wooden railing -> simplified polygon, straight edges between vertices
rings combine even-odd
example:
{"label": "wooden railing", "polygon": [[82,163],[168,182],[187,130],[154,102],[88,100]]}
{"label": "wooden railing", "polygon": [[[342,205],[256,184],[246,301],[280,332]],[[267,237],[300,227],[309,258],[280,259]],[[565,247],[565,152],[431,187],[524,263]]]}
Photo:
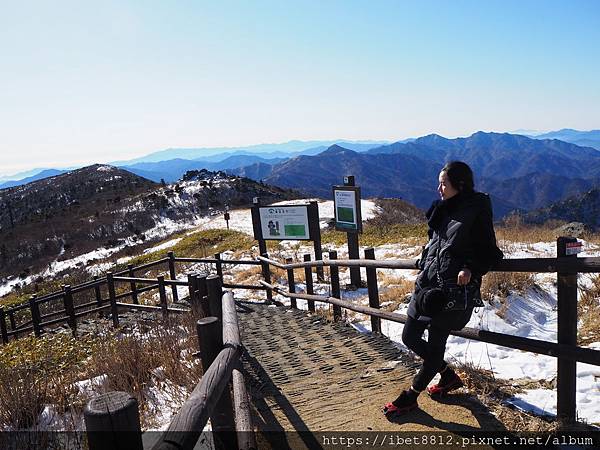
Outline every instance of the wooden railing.
{"label": "wooden railing", "polygon": [[[208,274],[188,273],[186,281],[177,280],[177,263],[200,263],[213,265],[215,274],[222,276],[224,265],[260,265],[260,262],[251,260],[224,260],[218,252],[214,258],[176,258],[173,252],[168,252],[168,256],[139,266],[129,265],[127,269],[113,273],[109,272],[103,277],[94,276],[94,279],[74,286],[64,285],[61,291],[39,296],[33,295],[27,303],[8,308],[0,307],[0,340],[4,343],[33,331],[36,337],[41,336],[45,328],[67,322],[74,336],[77,332],[77,320],[81,317],[110,310],[114,328],[119,326],[119,310],[124,309],[147,311],[160,311],[165,318],[171,313],[181,313],[189,310],[185,308],[169,306],[167,291],[170,286],[172,303],[178,303],[177,286],[188,286],[190,306],[202,310],[202,295],[197,295],[206,289],[205,280]],[[158,305],[140,305],[138,295],[155,289],[158,289],[160,301]],[[135,277],[136,273],[157,267],[165,264],[164,272],[169,278],[159,274],[156,279]],[[76,294],[88,293],[93,291],[93,301],[76,302],[74,298]],[[227,288],[264,289],[260,286],[236,284],[223,284]],[[129,285],[129,290],[117,294],[117,284]],[[40,307],[53,310],[43,314]],[[102,288],[107,292],[102,295]],[[124,301],[129,298],[130,304]]]}
{"label": "wooden railing", "polygon": [[[176,286],[188,285],[190,307],[206,318],[221,307],[220,297],[208,292],[215,287],[209,280],[220,276],[187,273],[187,281],[176,280],[175,263],[205,263],[214,265],[216,274],[223,275],[223,264],[261,265],[264,280],[258,285],[229,284],[223,283],[221,287],[265,290],[267,302],[272,302],[272,292],[288,297],[293,308],[297,307],[296,299],[307,299],[309,311],[315,311],[315,302],[323,302],[333,305],[334,320],[341,320],[343,308],[371,316],[372,332],[381,332],[381,319],[404,323],[407,316],[380,310],[377,275],[377,269],[416,269],[416,260],[375,260],[374,249],[367,248],[364,259],[352,260],[338,260],[336,251],[330,251],[328,260],[310,261],[310,255],[304,255],[303,262],[293,262],[290,258],[283,263],[270,259],[266,253],[255,260],[222,260],[218,254],[213,258],[176,258],[170,251],[168,257],[90,281],[73,287],[65,286],[63,291],[32,299],[28,303],[4,310],[0,307],[0,329],[3,343],[19,334],[33,331],[37,336],[43,332],[43,328],[61,322],[67,322],[75,334],[78,317],[110,309],[114,325],[118,327],[118,309],[124,308],[159,311],[165,316],[172,312],[188,311],[185,309],[168,307],[166,289],[170,285],[176,299]],[[491,270],[499,272],[557,273],[558,342],[549,342],[470,328],[452,332],[453,335],[521,350],[557,357],[557,410],[559,418],[568,422],[576,420],[576,361],[600,366],[600,351],[577,346],[577,273],[600,273],[600,258],[580,258],[565,255],[565,239],[558,238],[556,258],[532,258],[503,260]],[[364,267],[367,274],[369,307],[341,300],[339,267]],[[312,267],[329,267],[331,296],[314,295]],[[160,275],[155,279],[135,277],[135,273],[168,262],[169,280]],[[137,294],[152,289],[159,289],[160,305],[136,305]],[[271,282],[271,266],[287,271],[288,291]],[[73,301],[73,294],[94,289],[96,301],[76,305]],[[64,306],[60,311],[42,315],[39,309],[41,304],[62,300]],[[305,293],[296,293],[294,272],[298,268],[305,272],[306,285]],[[17,325],[14,315],[29,310],[31,319],[27,322]],[[115,283],[127,283],[131,290],[116,295]],[[108,288],[108,300],[101,297],[99,288],[105,284]],[[131,297],[132,304],[116,301]],[[139,289],[138,284],[148,285]],[[5,319],[9,319],[10,331]]]}
{"label": "wooden railing", "polygon": [[[194,448],[210,417],[213,438],[219,442],[219,448],[237,448],[247,450],[257,448],[252,422],[248,396],[240,366],[242,347],[234,298],[231,291],[223,292],[220,278],[214,274],[206,278],[207,316],[196,322],[203,376],[170,424],[167,430],[159,435],[155,431],[152,437],[159,437],[153,442],[142,438],[137,402],[125,393],[113,392],[96,397],[89,402],[84,412],[89,448],[108,450],[123,448],[115,439],[115,435],[129,437],[127,449],[140,450],[147,448],[154,450],[190,450]],[[115,395],[131,401],[114,401]],[[228,390],[231,383],[233,387],[233,400]]]}
{"label": "wooden railing", "polygon": [[[315,302],[323,302],[333,305],[334,320],[341,320],[343,308],[370,316],[372,331],[381,333],[381,319],[405,324],[407,319],[405,315],[380,310],[376,269],[400,269],[413,270],[417,269],[416,260],[374,260],[374,248],[368,248],[364,250],[365,258],[356,260],[337,260],[337,252],[330,251],[328,260],[310,261],[310,255],[305,255],[303,262],[293,262],[289,259],[282,263],[269,258],[267,253],[257,258],[267,267],[265,279],[259,283],[269,291],[277,293],[289,298],[292,308],[296,307],[296,299],[306,299],[309,311],[315,311]],[[568,238],[558,238],[557,243],[557,258],[538,258],[504,259],[491,270],[497,272],[522,272],[557,273],[558,338],[556,343],[465,327],[461,330],[451,332],[453,335],[479,341],[550,356],[557,358],[557,414],[560,420],[572,423],[576,418],[576,362],[582,362],[600,366],[600,351],[577,346],[577,273],[600,273],[600,257],[577,258],[576,255],[567,256],[565,251]],[[362,267],[366,268],[369,307],[342,300],[340,294],[339,267]],[[314,295],[312,267],[329,267],[331,296]],[[288,285],[287,290],[270,282],[270,266],[287,271]],[[296,293],[294,269],[304,270],[306,279],[306,293]]]}

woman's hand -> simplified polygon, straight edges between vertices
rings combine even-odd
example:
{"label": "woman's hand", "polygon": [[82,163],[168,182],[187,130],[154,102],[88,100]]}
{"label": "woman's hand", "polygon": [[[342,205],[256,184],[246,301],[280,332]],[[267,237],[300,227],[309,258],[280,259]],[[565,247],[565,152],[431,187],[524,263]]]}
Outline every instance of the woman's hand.
{"label": "woman's hand", "polygon": [[460,285],[466,285],[470,282],[471,276],[471,271],[467,268],[463,268],[458,274],[457,280],[457,284]]}

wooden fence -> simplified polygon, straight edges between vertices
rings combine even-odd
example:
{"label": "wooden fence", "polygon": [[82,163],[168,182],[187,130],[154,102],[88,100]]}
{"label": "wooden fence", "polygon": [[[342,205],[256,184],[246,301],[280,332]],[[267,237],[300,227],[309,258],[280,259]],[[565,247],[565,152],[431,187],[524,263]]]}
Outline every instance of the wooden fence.
{"label": "wooden fence", "polygon": [[[46,326],[66,321],[75,333],[77,325],[76,318],[111,308],[114,326],[118,326],[118,309],[123,308],[162,311],[163,315],[188,310],[167,306],[166,286],[171,286],[173,300],[177,299],[176,288],[180,285],[188,286],[191,308],[206,312],[219,307],[220,301],[212,305],[204,303],[213,297],[203,295],[209,288],[206,277],[188,273],[186,282],[176,280],[175,262],[214,264],[217,274],[222,278],[224,264],[237,264],[260,265],[264,279],[258,285],[222,284],[222,287],[266,290],[266,300],[271,303],[273,291],[289,298],[292,308],[297,307],[295,299],[306,299],[309,311],[315,311],[315,302],[324,302],[333,305],[334,320],[342,318],[342,308],[369,315],[373,332],[381,332],[381,319],[405,324],[406,316],[380,310],[377,276],[377,269],[416,269],[416,260],[375,260],[374,249],[367,248],[364,259],[352,260],[338,260],[336,251],[330,251],[328,260],[310,261],[310,255],[304,255],[304,261],[295,263],[289,259],[284,263],[270,259],[266,253],[254,260],[222,260],[218,254],[215,258],[176,258],[171,251],[168,257],[101,278],[72,287],[64,286],[63,291],[38,298],[33,297],[27,304],[0,311],[0,325],[3,343],[19,334],[33,331],[38,336]],[[521,350],[557,357],[557,412],[561,421],[572,422],[576,417],[576,361],[600,366],[600,351],[577,346],[577,273],[600,273],[600,258],[581,258],[566,255],[566,238],[558,238],[556,258],[532,258],[503,260],[492,270],[499,272],[557,273],[558,342],[549,342],[470,328],[452,332],[453,335]],[[339,267],[364,267],[366,271],[369,302],[368,307],[341,300]],[[312,268],[329,267],[331,296],[314,295]],[[160,276],[155,279],[135,278],[135,272],[167,263],[170,279]],[[161,301],[159,306],[135,304],[138,293],[158,288]],[[286,271],[288,290],[271,283],[271,266]],[[73,294],[93,289],[96,293],[96,301],[74,306]],[[64,306],[61,311],[45,315],[40,315],[39,306],[44,303],[61,299]],[[296,293],[294,274],[295,269],[304,270],[306,282],[306,293]],[[31,318],[27,323],[16,325],[15,314],[28,309]],[[116,295],[115,283],[129,283],[130,291]],[[108,299],[103,299],[98,293],[101,285],[108,286]],[[127,297],[131,297],[131,304],[117,301]],[[6,322],[7,316],[11,327],[9,331]],[[141,289],[137,284],[149,284]]]}
{"label": "wooden fence", "polygon": [[[94,279],[75,286],[64,285],[61,291],[41,296],[33,295],[27,303],[8,308],[0,307],[0,337],[3,344],[33,331],[36,337],[41,336],[45,328],[64,323],[68,324],[74,336],[77,332],[78,318],[104,312],[110,312],[114,328],[119,326],[119,310],[126,309],[145,311],[160,311],[165,318],[171,313],[188,312],[187,308],[173,307],[173,303],[177,303],[179,299],[177,286],[188,286],[191,308],[202,309],[201,301],[204,297],[202,293],[206,290],[206,274],[188,273],[186,281],[177,279],[177,270],[176,263],[201,263],[214,265],[216,274],[222,276],[224,265],[260,265],[260,262],[251,260],[222,260],[220,254],[216,254],[214,258],[178,258],[170,251],[167,257],[138,266],[129,265],[127,269],[115,273],[109,272],[103,277],[94,277]],[[160,301],[158,305],[143,305],[139,303],[139,294],[157,289]],[[170,278],[160,275],[155,279],[136,277],[135,273],[165,265],[164,271]],[[225,288],[240,288],[257,289],[257,286],[234,285],[224,284]],[[117,293],[117,287],[120,283],[130,288],[126,292]],[[76,298],[92,292],[93,301],[89,301],[89,295],[80,299]],[[167,293],[169,287],[171,291],[171,306]],[[42,313],[42,308],[48,309],[47,313]]]}
{"label": "wooden fence", "polygon": [[[600,273],[600,257],[578,258],[574,255],[567,255],[566,244],[571,238],[558,238],[557,243],[557,258],[539,258],[505,259],[491,270],[497,272],[516,272],[557,273],[557,293],[558,337],[557,342],[550,342],[465,327],[461,330],[451,332],[453,335],[515,349],[557,357],[557,416],[562,421],[568,423],[576,420],[576,362],[582,362],[600,366],[600,351],[577,346],[577,273]],[[257,257],[267,267],[265,280],[260,282],[268,291],[275,292],[289,298],[292,308],[296,307],[296,299],[306,299],[309,311],[315,311],[315,302],[319,301],[333,305],[334,320],[341,320],[343,308],[370,316],[372,331],[381,333],[381,319],[405,324],[407,319],[405,315],[380,310],[377,278],[377,269],[399,269],[416,270],[416,260],[396,260],[376,261],[373,247],[364,250],[365,259],[351,260],[337,260],[337,252],[330,251],[328,260],[310,261],[310,255],[305,255],[304,261],[294,263],[288,259],[284,264],[269,258],[267,254]],[[366,271],[369,302],[368,307],[341,300],[340,292],[339,267],[364,267]],[[329,267],[330,275],[330,296],[314,295],[312,267]],[[269,282],[271,276],[269,271],[271,266],[287,271],[288,291]],[[296,293],[294,269],[303,269],[306,279],[306,293]]]}
{"label": "wooden fence", "polygon": [[[110,450],[122,448],[123,435],[128,439],[127,448],[134,450],[149,448],[153,450],[190,450],[194,448],[210,417],[213,439],[217,441],[220,448],[257,449],[256,441],[252,424],[249,400],[240,366],[242,347],[234,299],[231,291],[223,292],[220,278],[214,274],[206,278],[206,301],[202,306],[207,316],[197,321],[197,330],[203,374],[202,378],[171,422],[167,430],[159,435],[154,434],[145,443],[142,437],[137,402],[126,393],[114,392],[100,395],[89,402],[84,413],[88,440],[89,450]],[[233,399],[229,389],[230,383],[233,388]],[[114,401],[116,396],[122,401]],[[115,440],[115,434],[120,438]]]}

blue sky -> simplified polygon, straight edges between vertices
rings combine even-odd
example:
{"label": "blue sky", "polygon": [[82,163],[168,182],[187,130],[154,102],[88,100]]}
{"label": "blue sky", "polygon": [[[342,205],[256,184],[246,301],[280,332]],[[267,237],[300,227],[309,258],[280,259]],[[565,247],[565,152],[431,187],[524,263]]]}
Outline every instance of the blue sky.
{"label": "blue sky", "polygon": [[232,146],[303,139],[376,139],[397,140],[436,132],[449,137],[469,135],[475,131],[550,130],[562,128],[595,129],[600,115],[600,1],[586,1],[258,1],[10,1],[0,0],[0,143],[2,155],[1,174],[34,167],[66,166],[130,158],[169,147]]}

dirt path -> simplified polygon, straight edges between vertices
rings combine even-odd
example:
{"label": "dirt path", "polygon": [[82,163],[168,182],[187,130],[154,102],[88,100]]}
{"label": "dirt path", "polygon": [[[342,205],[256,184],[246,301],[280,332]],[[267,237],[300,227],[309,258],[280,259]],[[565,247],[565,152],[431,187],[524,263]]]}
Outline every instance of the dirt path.
{"label": "dirt path", "polygon": [[504,430],[503,425],[476,399],[464,392],[451,395],[442,403],[431,400],[426,394],[419,397],[419,408],[393,423],[387,420],[381,412],[382,405],[396,397],[401,389],[408,386],[418,366],[404,353],[395,347],[386,337],[361,333],[346,325],[329,323],[318,316],[286,308],[245,303],[239,303],[238,313],[242,328],[242,340],[247,350],[244,366],[250,383],[256,423],[262,431],[309,431],[316,433],[327,431],[361,432],[370,431],[444,431],[459,432]]}

